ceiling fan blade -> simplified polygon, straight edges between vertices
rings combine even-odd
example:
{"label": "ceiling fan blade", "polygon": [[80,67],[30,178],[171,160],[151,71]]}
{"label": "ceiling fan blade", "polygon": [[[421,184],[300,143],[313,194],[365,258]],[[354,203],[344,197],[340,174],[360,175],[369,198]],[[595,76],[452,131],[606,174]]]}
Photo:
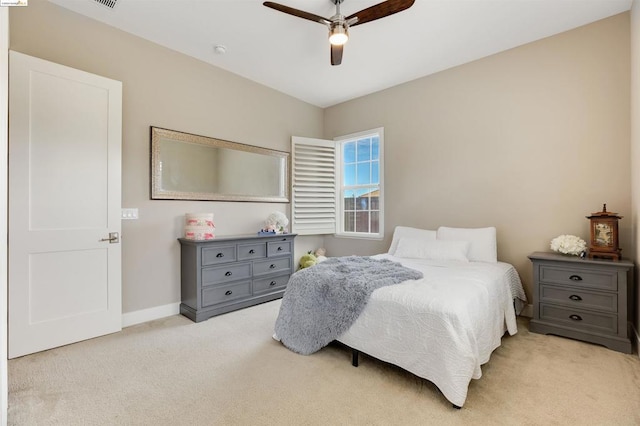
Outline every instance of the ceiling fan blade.
{"label": "ceiling fan blade", "polygon": [[340,65],[342,61],[343,51],[343,45],[331,45],[331,65],[333,66]]}
{"label": "ceiling fan blade", "polygon": [[267,1],[262,4],[265,6],[276,10],[282,12],[298,17],[312,21],[327,25],[331,25],[331,21],[323,17],[307,12],[273,2]]}
{"label": "ceiling fan blade", "polygon": [[376,20],[402,11],[409,8],[414,4],[415,0],[388,0],[383,2],[362,10],[351,15],[344,19],[347,21],[357,17],[357,21],[349,25],[351,27]]}

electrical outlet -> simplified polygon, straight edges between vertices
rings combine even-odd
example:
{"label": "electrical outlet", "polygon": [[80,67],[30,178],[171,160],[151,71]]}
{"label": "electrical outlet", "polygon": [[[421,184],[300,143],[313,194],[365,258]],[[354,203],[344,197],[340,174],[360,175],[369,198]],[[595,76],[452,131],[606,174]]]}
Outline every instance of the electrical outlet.
{"label": "electrical outlet", "polygon": [[139,218],[138,213],[138,209],[136,208],[122,208],[121,213],[121,219],[126,220],[136,220]]}

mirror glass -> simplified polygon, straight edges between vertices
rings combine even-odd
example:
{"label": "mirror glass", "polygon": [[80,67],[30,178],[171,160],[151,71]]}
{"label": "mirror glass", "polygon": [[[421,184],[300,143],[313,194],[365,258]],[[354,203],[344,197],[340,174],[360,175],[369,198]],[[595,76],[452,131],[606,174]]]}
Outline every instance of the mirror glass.
{"label": "mirror glass", "polygon": [[151,126],[151,199],[248,201],[267,202],[289,202],[289,179],[290,157],[289,153],[202,136],[195,135]]}

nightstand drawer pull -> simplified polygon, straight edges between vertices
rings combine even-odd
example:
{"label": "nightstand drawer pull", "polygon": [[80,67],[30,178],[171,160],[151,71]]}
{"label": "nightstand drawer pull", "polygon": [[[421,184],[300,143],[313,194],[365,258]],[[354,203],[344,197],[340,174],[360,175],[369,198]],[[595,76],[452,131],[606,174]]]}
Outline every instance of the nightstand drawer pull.
{"label": "nightstand drawer pull", "polygon": [[569,316],[569,318],[575,321],[582,321],[582,317],[578,315],[574,314],[573,314]]}
{"label": "nightstand drawer pull", "polygon": [[249,250],[249,254],[255,254],[255,250],[254,249],[250,249],[252,250]]}
{"label": "nightstand drawer pull", "polygon": [[231,276],[232,274],[232,272],[231,271],[227,271],[225,274],[225,276]]}
{"label": "nightstand drawer pull", "polygon": [[272,264],[268,267],[271,269],[275,269],[276,268],[275,264]]}
{"label": "nightstand drawer pull", "polygon": [[581,277],[578,275],[571,275],[569,278],[573,281],[582,281],[582,277]]}
{"label": "nightstand drawer pull", "polygon": [[570,299],[574,301],[581,301],[583,300],[582,297],[581,297],[577,295],[573,295],[569,296],[569,300]]}
{"label": "nightstand drawer pull", "polygon": [[271,281],[269,285],[270,286],[274,286],[278,283],[275,281]]}
{"label": "nightstand drawer pull", "polygon": [[215,256],[218,258],[220,258],[224,257],[224,254],[223,253],[219,253]]}
{"label": "nightstand drawer pull", "polygon": [[282,251],[283,249],[283,248],[279,246],[277,249],[277,251]]}
{"label": "nightstand drawer pull", "polygon": [[233,292],[230,290],[229,290],[225,292],[225,296],[226,294],[227,296],[232,294]]}

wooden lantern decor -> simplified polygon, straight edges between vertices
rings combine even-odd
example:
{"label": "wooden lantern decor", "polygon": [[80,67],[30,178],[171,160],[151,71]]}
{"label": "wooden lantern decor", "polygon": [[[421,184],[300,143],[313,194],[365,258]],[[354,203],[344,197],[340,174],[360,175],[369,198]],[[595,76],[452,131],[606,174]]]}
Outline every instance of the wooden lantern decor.
{"label": "wooden lantern decor", "polygon": [[615,260],[621,260],[621,249],[619,248],[618,231],[618,220],[623,218],[615,213],[607,212],[606,207],[604,203],[602,212],[596,212],[587,217],[590,221],[590,233],[589,258],[609,258]]}

